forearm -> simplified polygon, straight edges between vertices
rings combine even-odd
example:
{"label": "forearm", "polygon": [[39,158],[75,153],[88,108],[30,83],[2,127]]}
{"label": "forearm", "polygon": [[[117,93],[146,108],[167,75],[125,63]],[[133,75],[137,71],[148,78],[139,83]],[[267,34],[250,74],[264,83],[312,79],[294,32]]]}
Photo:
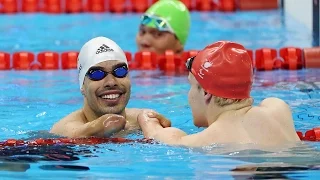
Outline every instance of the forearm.
{"label": "forearm", "polygon": [[160,142],[172,145],[183,145],[183,140],[182,142],[183,137],[187,136],[187,134],[183,131],[179,129],[172,127],[168,127],[170,128],[163,128],[157,131],[156,132],[152,137],[154,139]]}
{"label": "forearm", "polygon": [[50,131],[50,133],[56,134],[61,136],[65,136],[69,138],[74,138],[91,136],[95,133],[98,133],[95,131],[94,130],[98,128],[94,128],[95,124],[96,123],[91,122],[90,123],[82,124],[68,123],[64,124],[58,124],[54,125]]}

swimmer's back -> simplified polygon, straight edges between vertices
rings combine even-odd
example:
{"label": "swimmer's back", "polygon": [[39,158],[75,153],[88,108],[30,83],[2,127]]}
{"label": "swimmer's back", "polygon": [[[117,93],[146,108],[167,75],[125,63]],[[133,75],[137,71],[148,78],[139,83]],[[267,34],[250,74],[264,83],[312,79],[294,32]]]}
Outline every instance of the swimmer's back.
{"label": "swimmer's back", "polygon": [[259,142],[265,144],[279,144],[287,142],[295,142],[300,140],[295,130],[292,115],[290,108],[283,100],[276,98],[267,98],[260,103],[260,105],[252,108],[246,113],[245,117],[245,121],[243,121],[243,126],[246,131],[248,135],[252,140],[254,142]]}

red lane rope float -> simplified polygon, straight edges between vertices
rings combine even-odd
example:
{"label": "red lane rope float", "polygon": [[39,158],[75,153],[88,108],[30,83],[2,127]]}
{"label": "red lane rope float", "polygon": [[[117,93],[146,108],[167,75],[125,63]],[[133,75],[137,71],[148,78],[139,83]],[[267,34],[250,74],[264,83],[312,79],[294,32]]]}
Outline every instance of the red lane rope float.
{"label": "red lane rope float", "polygon": [[22,9],[21,11],[25,13],[35,13],[39,11],[40,11],[39,4],[40,6],[40,4],[39,0],[22,0]]}
{"label": "red lane rope float", "polygon": [[33,53],[29,52],[17,52],[13,54],[13,65],[14,69],[19,70],[30,70],[31,68],[31,64],[34,60],[35,59],[35,55]]}
{"label": "red lane rope float", "polygon": [[0,70],[3,70],[10,69],[10,54],[5,52],[0,52]]}
{"label": "red lane rope float", "polygon": [[312,48],[304,48],[303,51],[303,58],[304,60],[303,59],[306,68],[319,68],[320,66],[320,48],[318,47],[314,47]]}
{"label": "red lane rope float", "polygon": [[1,3],[0,8],[0,12],[3,13],[10,14],[19,12],[18,11],[18,1],[16,0],[1,0],[0,3]]}
{"label": "red lane rope float", "polygon": [[297,131],[297,133],[301,140],[306,141],[320,141],[320,127],[317,127],[306,131],[304,135],[301,131]]}
{"label": "red lane rope float", "polygon": [[50,70],[54,70],[59,69],[59,54],[55,52],[42,52],[37,55],[38,62],[40,63],[40,69],[45,70],[43,69]]}
{"label": "red lane rope float", "polygon": [[193,6],[193,1],[191,0],[181,0],[181,2],[183,2],[185,6],[190,10],[188,11],[191,11],[195,9]]}
{"label": "red lane rope float", "polygon": [[[278,50],[273,48],[262,48],[254,50],[249,49],[247,50],[253,62],[254,68],[259,71],[267,71],[279,69],[292,70],[298,70],[304,68],[320,68],[320,47],[306,48],[303,49],[295,47],[283,47]],[[37,54],[25,51],[16,52],[11,55],[9,53],[0,51],[0,70],[8,70],[12,69],[19,70],[41,70],[76,69],[77,65],[77,57],[80,52],[74,51],[69,51],[60,53],[51,51],[40,52]],[[133,53],[126,51],[124,52],[128,60],[129,68],[133,70],[159,70],[167,72],[187,72],[185,64],[188,58],[195,56],[198,52],[198,50],[193,50],[185,51],[180,54],[175,54],[172,50],[167,50],[165,53],[160,55],[153,52],[149,52],[145,51]]]}
{"label": "red lane rope float", "polygon": [[219,0],[218,9],[218,10],[226,12],[231,12],[235,11],[237,7],[236,7],[237,5],[235,1],[236,0],[221,0],[220,2]]}
{"label": "red lane rope float", "polygon": [[255,55],[256,55],[255,59],[256,65],[257,70],[273,70],[275,66],[275,59],[277,55],[277,53],[276,49],[264,48],[260,49],[257,49]]}
{"label": "red lane rope float", "polygon": [[127,9],[133,12],[142,13],[146,11],[150,6],[152,4],[149,4],[149,0],[130,0],[130,5],[128,6],[131,6]]}
{"label": "red lane rope float", "polygon": [[79,53],[75,51],[71,51],[69,52],[63,52],[61,55],[61,68],[64,69],[76,69],[77,67],[77,61],[78,55]]}
{"label": "red lane rope float", "polygon": [[[9,139],[5,141],[0,142],[0,148],[8,147],[23,146],[46,146],[58,144],[69,145],[93,145],[107,143],[116,143],[120,144],[127,143],[156,143],[151,139],[146,139],[146,138],[134,140],[130,139],[122,138],[105,138],[93,137],[90,137],[86,138],[51,138],[45,139],[41,138],[33,140],[24,141],[24,140]],[[320,127],[317,127],[309,130],[307,130],[304,135],[300,130],[296,132],[301,140],[304,141],[320,141]]]}
{"label": "red lane rope float", "polygon": [[61,5],[62,5],[60,0],[44,0],[42,6],[41,11],[47,13],[51,14],[55,14],[62,13],[62,9]]}
{"label": "red lane rope float", "polygon": [[301,69],[303,68],[302,55],[302,51],[300,48],[292,47],[288,47],[286,48],[281,48],[279,52],[281,57],[282,57],[284,61],[283,60],[282,67],[283,69],[287,69],[294,70]]}
{"label": "red lane rope float", "polygon": [[65,12],[68,13],[79,13],[83,12],[84,5],[83,4],[82,0],[68,0],[66,1],[65,2]]}
{"label": "red lane rope float", "polygon": [[[20,0],[22,1],[14,0],[0,0],[0,13],[4,13],[9,14],[22,12],[25,13],[35,13],[39,12],[52,13],[80,13],[85,12],[102,13],[107,11],[115,13],[135,12],[140,13],[144,12],[148,8],[158,0],[109,0],[107,5],[105,0]],[[209,0],[181,0],[191,12],[192,10],[201,11],[221,11],[230,12],[238,10],[254,10],[275,9],[279,8],[277,0],[215,0],[217,1]]]}
{"label": "red lane rope float", "polygon": [[273,9],[277,9],[279,5],[278,2],[278,0],[237,0],[238,8],[240,10],[246,11],[251,10],[262,10]]}
{"label": "red lane rope float", "polygon": [[38,139],[25,141],[23,140],[9,139],[0,143],[0,148],[6,147],[21,146],[45,146],[58,144],[69,145],[91,145],[107,143],[114,143],[118,144],[129,143],[153,143],[153,140],[149,139],[139,139],[135,140],[122,138],[104,138],[94,137],[91,137],[87,138],[52,138],[44,139],[40,138]]}
{"label": "red lane rope float", "polygon": [[126,0],[109,0],[109,11],[113,13],[123,13],[127,12]]}
{"label": "red lane rope float", "polygon": [[103,0],[87,0],[87,5],[86,3],[85,11],[89,12],[100,13],[105,12],[106,10],[105,1]]}

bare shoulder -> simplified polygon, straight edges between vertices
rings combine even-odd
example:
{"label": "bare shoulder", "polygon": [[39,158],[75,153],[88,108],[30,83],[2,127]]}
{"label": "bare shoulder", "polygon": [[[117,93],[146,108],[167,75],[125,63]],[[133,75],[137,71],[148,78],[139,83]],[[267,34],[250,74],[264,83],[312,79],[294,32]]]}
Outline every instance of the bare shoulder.
{"label": "bare shoulder", "polygon": [[53,125],[50,131],[50,132],[58,134],[64,134],[63,131],[65,131],[71,123],[73,125],[77,125],[84,124],[85,122],[85,118],[81,110],[78,110],[73,112],[61,119]]}
{"label": "bare shoulder", "polygon": [[66,123],[67,122],[72,122],[77,121],[85,123],[85,118],[82,112],[82,110],[78,110],[76,111],[75,111],[66,116],[59,121],[58,120],[58,124],[60,122]]}
{"label": "bare shoulder", "polygon": [[[256,135],[257,137],[261,136],[259,141],[267,143],[270,143],[270,139],[274,139],[274,143],[279,143],[287,141],[298,141],[299,139],[296,133],[291,109],[289,105],[285,101],[278,98],[271,97],[273,98],[267,98],[262,101],[259,106],[253,107],[250,115],[249,115],[251,119],[254,119],[247,125],[251,127],[251,133]],[[268,134],[268,137],[267,137],[263,134]]]}
{"label": "bare shoulder", "polygon": [[291,112],[291,110],[288,104],[283,100],[278,98],[272,97],[264,99],[260,104],[260,107],[265,107],[273,111],[277,111],[284,112],[288,111]]}
{"label": "bare shoulder", "polygon": [[282,100],[282,99],[274,97],[268,97],[270,98],[265,98],[261,103],[261,105],[266,105],[276,103],[285,103],[286,105],[285,101]]}
{"label": "bare shoulder", "polygon": [[253,110],[251,115],[253,115],[259,117],[260,119],[264,119],[265,122],[269,122],[271,121],[276,122],[282,124],[288,124],[286,123],[292,124],[293,122],[292,112],[290,106],[283,100],[278,98],[270,97],[272,98],[267,98],[262,101],[258,107],[252,108]]}

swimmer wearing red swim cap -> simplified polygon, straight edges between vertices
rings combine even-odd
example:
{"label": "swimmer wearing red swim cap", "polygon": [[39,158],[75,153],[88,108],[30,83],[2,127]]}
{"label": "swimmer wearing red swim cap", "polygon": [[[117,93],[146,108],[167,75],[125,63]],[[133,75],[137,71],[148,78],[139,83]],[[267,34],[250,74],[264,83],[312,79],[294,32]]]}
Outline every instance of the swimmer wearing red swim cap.
{"label": "swimmer wearing red swim cap", "polygon": [[205,146],[217,143],[235,143],[254,144],[263,146],[280,145],[284,143],[300,141],[295,129],[291,111],[289,106],[281,99],[271,97],[265,99],[257,106],[253,106],[253,99],[250,95],[253,81],[253,67],[251,58],[244,47],[240,44],[228,41],[218,41],[206,47],[198,53],[196,57],[192,57],[187,61],[186,66],[190,72],[188,77],[191,87],[188,96],[189,103],[192,111],[194,126],[207,128],[197,134],[188,135],[179,129],[171,127],[167,128],[162,128],[159,124],[158,118],[162,117],[156,113],[143,113],[139,115],[138,120],[146,138],[153,138],[161,142],[173,145],[181,145],[194,147]]}

